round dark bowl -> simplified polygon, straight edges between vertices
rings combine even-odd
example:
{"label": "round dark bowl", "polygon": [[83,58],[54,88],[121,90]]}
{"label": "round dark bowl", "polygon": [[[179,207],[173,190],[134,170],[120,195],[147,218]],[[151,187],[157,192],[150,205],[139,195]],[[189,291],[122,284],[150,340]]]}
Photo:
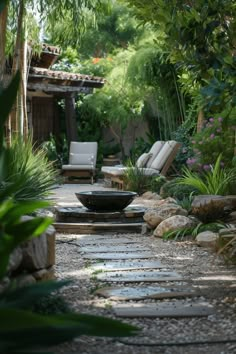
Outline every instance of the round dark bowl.
{"label": "round dark bowl", "polygon": [[83,192],[75,193],[79,201],[87,208],[94,211],[119,211],[123,209],[129,205],[133,200],[137,193],[133,192],[119,191],[85,191]]}

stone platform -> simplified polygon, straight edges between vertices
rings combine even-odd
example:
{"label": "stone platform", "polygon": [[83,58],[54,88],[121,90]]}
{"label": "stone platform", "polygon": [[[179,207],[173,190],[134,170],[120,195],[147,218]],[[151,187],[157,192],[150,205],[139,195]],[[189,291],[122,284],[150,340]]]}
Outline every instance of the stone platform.
{"label": "stone platform", "polygon": [[82,206],[76,207],[60,207],[56,209],[56,222],[53,224],[58,232],[69,233],[88,234],[105,233],[109,233],[113,232],[118,233],[142,233],[145,225],[143,218],[145,212],[145,208],[135,206],[130,206],[121,211],[112,212],[108,211],[97,212],[88,210],[88,209]]}

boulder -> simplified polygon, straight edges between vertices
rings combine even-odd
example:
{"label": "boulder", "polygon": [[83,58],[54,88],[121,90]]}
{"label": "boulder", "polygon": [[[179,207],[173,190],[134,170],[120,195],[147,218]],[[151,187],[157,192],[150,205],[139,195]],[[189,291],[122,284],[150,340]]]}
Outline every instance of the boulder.
{"label": "boulder", "polygon": [[194,199],[191,206],[191,213],[202,221],[202,222],[213,221],[217,219],[221,218],[225,216],[228,209],[229,211],[231,204],[227,198],[223,196],[213,195],[200,195],[195,197],[194,198]]}
{"label": "boulder", "polygon": [[143,193],[141,197],[145,199],[152,200],[158,200],[162,199],[159,194],[148,191],[148,192]]}
{"label": "boulder", "polygon": [[144,219],[151,228],[155,228],[158,225],[164,220],[172,216],[177,215],[182,215],[187,216],[188,212],[177,204],[163,204],[158,207],[158,209],[152,209],[147,211],[144,215]]}
{"label": "boulder", "polygon": [[143,217],[144,219],[147,223],[150,228],[154,228],[158,225],[163,221],[163,218],[159,215],[157,210],[151,209],[146,212]]}
{"label": "boulder", "polygon": [[165,205],[173,204],[177,204],[177,202],[174,198],[170,197],[169,197],[165,199],[160,199],[159,201],[155,201],[154,206],[155,207],[159,207]]}
{"label": "boulder", "polygon": [[179,215],[175,215],[163,221],[158,225],[154,231],[154,236],[161,237],[162,237],[165,232],[170,231],[178,230],[184,228],[192,227],[195,225],[194,221],[189,218],[185,216]]}
{"label": "boulder", "polygon": [[196,241],[198,245],[203,247],[216,249],[218,244],[219,236],[218,234],[211,231],[205,231],[200,233],[199,233],[196,238]]}

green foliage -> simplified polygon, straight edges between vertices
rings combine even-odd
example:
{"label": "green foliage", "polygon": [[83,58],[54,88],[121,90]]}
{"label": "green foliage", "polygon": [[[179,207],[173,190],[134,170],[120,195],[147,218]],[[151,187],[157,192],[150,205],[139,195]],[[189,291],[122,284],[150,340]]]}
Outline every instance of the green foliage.
{"label": "green foliage", "polygon": [[190,236],[195,239],[197,235],[201,232],[208,231],[217,232],[221,229],[227,228],[228,226],[227,224],[220,222],[213,222],[215,223],[210,223],[206,224],[200,223],[193,227],[188,227],[176,230],[170,231],[165,232],[163,236],[164,240],[171,239],[178,240],[183,240],[185,237]]}
{"label": "green foliage", "polygon": [[210,170],[200,174],[193,172],[186,168],[183,171],[183,176],[178,179],[178,184],[192,187],[198,190],[198,193],[204,195],[227,195],[229,191],[231,183],[235,182],[236,178],[236,168],[225,168],[221,167],[221,153],[218,157],[214,166],[210,166]]}
{"label": "green foliage", "polygon": [[52,162],[55,167],[60,168],[61,168],[62,164],[64,164],[68,163],[68,154],[69,156],[68,147],[68,143],[66,139],[65,135],[63,135],[56,139],[54,136],[50,135],[50,139],[42,144],[42,148],[45,152],[48,160]]}
{"label": "green foliage", "polygon": [[153,177],[151,181],[150,187],[152,192],[158,193],[159,194],[161,189],[166,182],[167,180],[165,176],[156,176],[158,177]]}
{"label": "green foliage", "polygon": [[198,194],[198,192],[196,188],[195,187],[179,183],[181,178],[177,177],[165,183],[161,188],[160,193],[163,198],[172,197],[179,200],[180,201],[184,199],[184,198],[188,198],[192,193],[194,194]]}
{"label": "green foliage", "polygon": [[[165,49],[170,52],[170,62],[177,64],[181,76],[181,70],[188,77],[187,84],[184,91],[195,95],[202,96],[202,100],[201,105],[214,112],[220,112],[227,107],[231,108],[235,106],[235,70],[236,72],[235,58],[232,54],[235,46],[235,37],[236,17],[235,4],[231,0],[217,1],[209,1],[201,0],[189,3],[183,0],[179,1],[172,0],[168,1],[158,0],[154,2],[143,2],[140,0],[128,0],[128,3],[135,8],[137,16],[145,23],[149,22],[158,29],[163,31],[165,35]],[[192,87],[196,88],[195,93],[192,92]],[[187,83],[182,81],[183,84]]]}
{"label": "green foliage", "polygon": [[188,213],[191,212],[191,207],[194,197],[194,192],[191,192],[189,196],[187,197],[185,197],[181,200],[177,200],[177,204],[181,206],[183,209],[187,210]]}
{"label": "green foliage", "polygon": [[132,165],[131,160],[128,164],[128,166],[127,170],[125,170],[123,178],[124,182],[124,185],[125,189],[131,191],[136,192],[140,195],[147,191],[151,190],[151,187],[153,178],[154,177],[145,175],[144,170],[141,168],[136,168],[138,167]]}
{"label": "green foliage", "polygon": [[13,142],[8,151],[8,164],[5,179],[0,184],[0,193],[4,190],[7,185],[18,184],[17,190],[12,194],[16,200],[31,200],[47,196],[49,192],[52,188],[56,181],[57,176],[52,163],[48,162],[45,152],[39,148],[34,149],[31,137],[26,141],[21,140],[21,138],[16,138]]}
{"label": "green foliage", "polygon": [[196,134],[192,137],[192,157],[187,160],[188,165],[193,169],[197,169],[198,170],[202,169],[206,170],[210,169],[210,165],[213,165],[220,153],[221,155],[221,166],[231,166],[234,154],[235,140],[235,132],[234,128],[228,125],[226,120],[221,117],[217,118],[212,117],[206,121],[200,132]]}

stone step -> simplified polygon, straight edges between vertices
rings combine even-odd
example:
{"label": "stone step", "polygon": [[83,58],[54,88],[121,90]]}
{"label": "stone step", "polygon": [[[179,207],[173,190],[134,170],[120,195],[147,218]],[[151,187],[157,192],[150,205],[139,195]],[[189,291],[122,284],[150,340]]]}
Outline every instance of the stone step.
{"label": "stone step", "polygon": [[100,270],[105,270],[106,272],[111,271],[125,270],[146,269],[154,269],[165,268],[165,266],[163,265],[158,261],[134,260],[136,261],[120,261],[112,262],[112,261],[97,263],[91,266],[90,268],[95,271]]}
{"label": "stone step", "polygon": [[[115,233],[135,233],[142,234],[145,226],[145,223],[71,223],[55,222],[53,225],[55,228],[57,232],[68,233],[85,234],[110,233],[108,234]],[[112,236],[115,237],[115,235]]]}
{"label": "stone step", "polygon": [[118,259],[116,260],[127,259],[145,259],[154,258],[158,255],[156,255],[150,252],[125,252],[114,252],[110,253],[92,253],[82,254],[83,258],[90,259],[96,259],[113,260]]}
{"label": "stone step", "polygon": [[193,289],[190,289],[182,287],[168,287],[148,286],[144,287],[142,286],[136,287],[106,287],[96,290],[95,294],[101,296],[114,300],[118,301],[123,300],[125,301],[134,300],[149,299],[147,298],[154,299],[174,298],[181,297],[187,297],[192,296],[195,294]]}
{"label": "stone step", "polygon": [[156,304],[130,304],[116,305],[112,307],[115,314],[119,317],[131,317],[129,318],[140,317],[146,318],[163,317],[181,318],[188,317],[205,317],[211,315],[215,312],[213,306],[206,302],[186,302],[178,300],[173,302],[163,302]]}
{"label": "stone step", "polygon": [[97,237],[89,238],[87,239],[86,237],[82,239],[81,240],[80,238],[78,243],[82,245],[83,246],[87,245],[104,244],[112,244],[110,245],[117,244],[132,244],[137,243],[137,241],[133,239],[125,238],[114,238],[111,234],[111,237],[107,238],[109,236],[103,237],[105,238]]}
{"label": "stone step", "polygon": [[81,247],[80,250],[81,252],[92,253],[99,253],[97,252],[107,253],[111,252],[115,250],[117,252],[129,252],[146,251],[150,251],[150,248],[140,245],[142,244],[139,244],[135,245],[128,245],[122,246],[116,245],[114,248],[114,245],[108,245],[102,246],[98,245],[94,246]]}
{"label": "stone step", "polygon": [[182,276],[175,272],[163,272],[155,270],[156,271],[123,271],[105,272],[97,274],[96,276],[98,280],[109,282],[149,282],[170,281],[178,281],[183,280]]}

